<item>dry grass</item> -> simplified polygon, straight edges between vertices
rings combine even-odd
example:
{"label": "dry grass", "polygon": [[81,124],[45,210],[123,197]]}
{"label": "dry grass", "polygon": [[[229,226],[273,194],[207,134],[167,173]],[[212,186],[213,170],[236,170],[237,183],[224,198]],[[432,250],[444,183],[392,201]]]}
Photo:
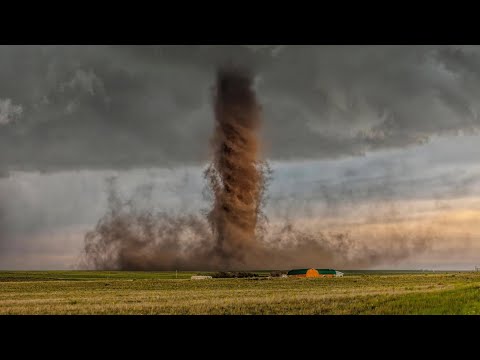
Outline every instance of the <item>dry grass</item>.
{"label": "dry grass", "polygon": [[360,275],[329,279],[218,279],[199,281],[188,280],[191,273],[178,274],[184,279],[169,279],[165,277],[175,277],[175,273],[57,272],[29,273],[4,273],[0,274],[0,314],[480,314],[480,274],[470,273],[440,274]]}

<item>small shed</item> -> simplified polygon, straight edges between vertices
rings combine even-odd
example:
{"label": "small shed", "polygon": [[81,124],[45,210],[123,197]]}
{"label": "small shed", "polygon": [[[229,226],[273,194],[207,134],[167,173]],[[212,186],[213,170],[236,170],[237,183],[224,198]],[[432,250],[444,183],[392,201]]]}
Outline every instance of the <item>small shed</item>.
{"label": "small shed", "polygon": [[203,276],[193,275],[195,276],[191,276],[191,280],[203,280],[212,279],[212,276]]}

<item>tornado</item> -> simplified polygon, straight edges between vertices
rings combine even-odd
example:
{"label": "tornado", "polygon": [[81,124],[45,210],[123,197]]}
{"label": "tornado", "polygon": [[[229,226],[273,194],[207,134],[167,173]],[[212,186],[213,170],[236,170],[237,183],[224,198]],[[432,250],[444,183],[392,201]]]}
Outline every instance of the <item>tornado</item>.
{"label": "tornado", "polygon": [[214,135],[211,143],[213,151],[213,159],[206,172],[214,198],[213,206],[208,216],[215,240],[215,252],[223,261],[227,265],[233,261],[246,262],[248,256],[256,246],[256,229],[261,212],[262,192],[264,188],[264,173],[260,156],[259,132],[261,123],[261,110],[253,86],[253,78],[251,73],[244,69],[229,67],[222,67],[217,72],[214,93],[214,116],[215,126]]}
{"label": "tornado", "polygon": [[[211,156],[204,173],[208,206],[205,211],[176,213],[167,209],[157,213],[153,208],[142,209],[136,205],[136,195],[126,198],[120,193],[113,178],[107,182],[107,211],[99,220],[94,229],[85,234],[84,247],[80,266],[84,269],[161,271],[166,270],[210,271],[217,270],[283,269],[302,267],[317,267],[362,268],[401,260],[429,249],[431,241],[442,236],[434,225],[409,226],[394,222],[379,208],[380,217],[373,224],[352,222],[330,226],[319,219],[305,227],[305,222],[297,222],[293,219],[278,217],[270,224],[264,212],[267,199],[266,194],[272,178],[271,168],[263,156],[261,137],[262,113],[253,85],[253,75],[247,70],[230,66],[217,69],[212,103],[214,130],[211,140],[205,146],[210,146]],[[140,199],[152,197],[153,185],[147,187]],[[276,207],[286,206],[281,203],[275,203]],[[2,222],[0,209],[0,236]]]}

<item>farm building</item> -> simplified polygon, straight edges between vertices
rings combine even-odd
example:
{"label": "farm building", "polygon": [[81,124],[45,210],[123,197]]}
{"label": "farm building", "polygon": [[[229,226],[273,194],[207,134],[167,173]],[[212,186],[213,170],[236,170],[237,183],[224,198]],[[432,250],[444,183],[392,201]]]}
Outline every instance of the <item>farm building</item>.
{"label": "farm building", "polygon": [[332,277],[342,277],[344,273],[331,269],[315,269],[311,268],[313,269],[300,269],[290,270],[287,275],[293,277],[303,278],[305,277],[309,278]]}

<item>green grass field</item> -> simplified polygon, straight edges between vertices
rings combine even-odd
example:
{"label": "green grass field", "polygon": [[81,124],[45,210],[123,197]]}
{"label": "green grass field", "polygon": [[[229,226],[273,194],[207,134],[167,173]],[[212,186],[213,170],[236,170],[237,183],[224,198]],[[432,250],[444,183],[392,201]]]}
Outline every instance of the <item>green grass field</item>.
{"label": "green grass field", "polygon": [[0,272],[0,314],[476,314],[480,314],[480,273],[413,273],[351,272],[343,278],[299,279],[268,279],[264,277],[256,279],[218,279],[194,281],[189,279],[195,272],[179,272],[176,279],[176,272],[107,272],[85,271],[48,271],[44,272]]}

